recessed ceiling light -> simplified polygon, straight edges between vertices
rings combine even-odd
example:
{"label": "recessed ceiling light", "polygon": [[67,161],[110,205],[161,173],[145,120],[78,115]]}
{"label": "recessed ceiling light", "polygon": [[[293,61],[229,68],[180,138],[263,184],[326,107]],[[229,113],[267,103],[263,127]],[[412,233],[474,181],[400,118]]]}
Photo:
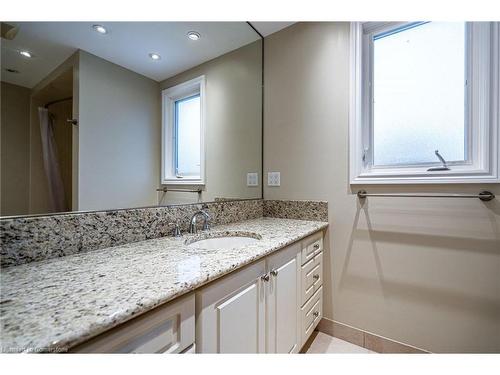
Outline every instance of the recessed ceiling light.
{"label": "recessed ceiling light", "polygon": [[32,53],[31,53],[28,51],[24,50],[20,50],[19,53],[20,54],[25,57],[30,58],[34,57],[33,56]]}
{"label": "recessed ceiling light", "polygon": [[159,54],[155,53],[149,53],[149,56],[151,59],[156,61],[161,59],[161,56]]}
{"label": "recessed ceiling light", "polygon": [[196,41],[200,39],[201,37],[200,33],[199,33],[195,31],[189,31],[187,34],[188,38],[194,41]]}
{"label": "recessed ceiling light", "polygon": [[107,33],[107,29],[104,26],[96,24],[92,26],[95,31],[101,34],[105,34]]}

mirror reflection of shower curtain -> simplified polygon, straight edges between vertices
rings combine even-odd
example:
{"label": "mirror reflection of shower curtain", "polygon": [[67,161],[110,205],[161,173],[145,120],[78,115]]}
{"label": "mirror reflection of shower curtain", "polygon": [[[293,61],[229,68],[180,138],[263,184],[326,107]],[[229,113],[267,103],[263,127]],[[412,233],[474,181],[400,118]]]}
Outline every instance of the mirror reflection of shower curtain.
{"label": "mirror reflection of shower curtain", "polygon": [[38,107],[40,125],[42,148],[43,160],[45,172],[47,178],[50,207],[52,211],[56,212],[67,211],[68,209],[66,202],[64,188],[61,175],[57,151],[57,146],[55,140],[53,127],[54,125],[53,117],[46,108]]}

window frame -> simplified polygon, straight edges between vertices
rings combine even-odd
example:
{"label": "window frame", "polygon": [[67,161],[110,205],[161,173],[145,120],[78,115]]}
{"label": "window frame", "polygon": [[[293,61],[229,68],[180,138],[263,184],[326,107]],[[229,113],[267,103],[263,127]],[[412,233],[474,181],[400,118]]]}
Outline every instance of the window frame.
{"label": "window frame", "polygon": [[[205,109],[206,107],[205,102],[206,98],[205,91],[205,76],[203,75],[169,88],[162,90],[162,150],[161,179],[160,183],[163,185],[206,185],[205,174],[205,152],[206,148],[205,141]],[[176,102],[199,94],[200,96],[200,176],[178,176],[176,172],[176,157],[175,153],[177,140],[176,139]]]}
{"label": "window frame", "polygon": [[466,135],[467,149],[465,162],[449,162],[450,171],[427,171],[428,167],[440,163],[426,163],[414,165],[373,166],[373,160],[372,87],[371,82],[373,65],[372,36],[411,24],[415,22],[351,22],[350,61],[351,65],[350,86],[350,111],[349,116],[350,180],[351,184],[452,183],[476,183],[499,182],[499,131],[498,127],[499,95],[499,22],[478,22],[466,23],[466,55],[467,84],[465,113],[468,133]]}

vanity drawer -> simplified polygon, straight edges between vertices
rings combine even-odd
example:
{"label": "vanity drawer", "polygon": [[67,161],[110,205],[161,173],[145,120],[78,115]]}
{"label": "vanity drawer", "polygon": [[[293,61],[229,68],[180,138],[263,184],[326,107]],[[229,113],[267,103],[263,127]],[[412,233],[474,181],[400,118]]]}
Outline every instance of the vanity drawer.
{"label": "vanity drawer", "polygon": [[322,259],[323,253],[321,252],[312,259],[304,265],[303,265],[301,270],[302,276],[301,284],[302,294],[301,292],[302,300],[301,304],[303,304],[311,298],[313,294],[317,291],[322,284],[322,280],[323,276],[322,271]]}
{"label": "vanity drawer", "polygon": [[322,287],[320,287],[314,294],[312,298],[303,306],[301,310],[302,328],[302,345],[303,345],[319,322],[321,320],[323,311],[322,308]]}
{"label": "vanity drawer", "polygon": [[194,344],[195,338],[195,294],[191,294],[159,307],[75,347],[69,352],[80,353],[180,353]]}
{"label": "vanity drawer", "polygon": [[323,250],[323,236],[322,231],[318,233],[313,235],[303,240],[302,257],[302,264],[306,263]]}

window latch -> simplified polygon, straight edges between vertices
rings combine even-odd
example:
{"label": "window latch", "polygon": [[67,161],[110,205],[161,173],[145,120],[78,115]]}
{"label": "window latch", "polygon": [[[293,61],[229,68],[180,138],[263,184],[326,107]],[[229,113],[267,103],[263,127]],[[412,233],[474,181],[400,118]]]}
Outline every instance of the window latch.
{"label": "window latch", "polygon": [[436,167],[432,167],[427,169],[427,171],[443,171],[450,170],[450,168],[448,168],[446,161],[440,154],[438,150],[435,150],[435,154],[441,162],[442,164],[442,166]]}
{"label": "window latch", "polygon": [[368,148],[364,148],[363,151],[362,156],[362,160],[365,164],[366,162],[368,150]]}

